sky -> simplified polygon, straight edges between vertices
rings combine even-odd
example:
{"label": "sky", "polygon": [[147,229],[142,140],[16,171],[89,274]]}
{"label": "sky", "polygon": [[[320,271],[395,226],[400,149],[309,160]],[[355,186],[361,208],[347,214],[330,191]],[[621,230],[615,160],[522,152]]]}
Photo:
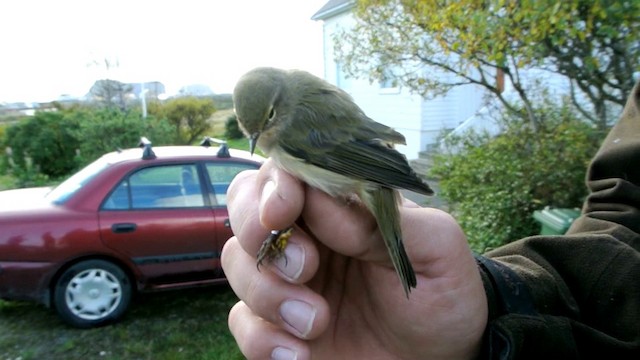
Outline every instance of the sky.
{"label": "sky", "polygon": [[[216,93],[231,93],[237,79],[244,73],[257,66],[268,66],[303,69],[322,77],[323,72],[322,23],[309,18],[329,0],[59,0],[3,0],[0,6],[0,102],[42,102],[56,100],[62,95],[84,96],[96,80],[107,78],[127,83],[157,81],[163,83],[169,96],[178,92],[181,87],[192,84],[206,84]],[[105,60],[112,64],[108,69],[105,65]]]}

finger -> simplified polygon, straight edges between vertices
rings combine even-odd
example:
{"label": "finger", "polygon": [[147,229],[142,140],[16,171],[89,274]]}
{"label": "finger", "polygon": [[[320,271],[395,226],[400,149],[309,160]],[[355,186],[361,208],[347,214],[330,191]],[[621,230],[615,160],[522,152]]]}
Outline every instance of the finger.
{"label": "finger", "polygon": [[255,315],[247,305],[243,302],[239,302],[232,307],[229,314],[228,321],[229,328],[237,343],[242,354],[248,359],[269,359],[288,358],[301,360],[310,359],[310,353],[308,345],[303,341]]}
{"label": "finger", "polygon": [[230,221],[233,233],[241,240],[241,244],[249,253],[256,254],[262,242],[267,238],[270,230],[287,228],[293,224],[300,214],[304,199],[304,187],[299,181],[275,167],[271,161],[267,160],[259,171],[243,172],[234,179],[228,190],[228,208]]}
{"label": "finger", "polygon": [[259,248],[261,239],[264,240],[268,234],[268,230],[261,226],[259,219],[258,207],[259,195],[260,190],[256,184],[256,179],[259,171],[253,170],[241,172],[234,178],[229,187],[227,193],[227,206],[231,228],[233,233],[243,240],[243,245],[250,253],[255,254]]}
{"label": "finger", "polygon": [[[375,219],[361,203],[356,201],[347,202],[335,199],[324,193],[310,188],[306,193],[305,206],[303,210],[303,217],[311,232],[323,243],[333,250],[342,254],[367,261],[390,261],[387,249],[383,242]],[[404,198],[399,208],[403,233],[403,243],[411,262],[418,261],[426,264],[437,258],[465,251],[468,247],[465,241],[451,241],[450,239],[466,239],[456,222],[450,215],[440,210],[429,208],[423,208]]]}
{"label": "finger", "polygon": [[305,206],[303,210],[302,215],[306,225],[316,238],[331,249],[341,254],[358,258],[362,258],[365,254],[370,252],[373,244],[381,244],[380,250],[384,250],[384,246],[379,233],[375,219],[359,200],[350,200],[336,199],[321,191],[309,187],[306,192]]}
{"label": "finger", "polygon": [[329,319],[329,312],[328,305],[322,297],[305,286],[290,283],[283,280],[270,271],[259,271],[255,265],[255,259],[244,251],[235,237],[225,243],[222,254],[222,265],[229,283],[237,296],[247,304],[256,315],[274,324],[300,338],[307,339],[315,338],[326,329]]}
{"label": "finger", "polygon": [[[269,262],[259,265],[259,270],[272,271],[288,282],[296,284],[304,284],[316,275],[319,264],[319,254],[316,245],[312,240],[302,229],[295,227],[293,233],[286,246],[283,255]],[[225,265],[234,262],[241,262],[240,269],[251,266],[258,269],[258,266],[256,257],[247,253],[245,248],[241,244],[238,237],[232,237],[224,244],[221,256],[222,266],[226,273],[229,269],[225,269]]]}
{"label": "finger", "polygon": [[276,167],[272,161],[267,161],[258,174],[257,182],[261,189],[260,203],[259,207],[261,224],[268,229],[283,229],[292,225],[296,220],[300,216],[304,202],[304,184],[281,169]]}

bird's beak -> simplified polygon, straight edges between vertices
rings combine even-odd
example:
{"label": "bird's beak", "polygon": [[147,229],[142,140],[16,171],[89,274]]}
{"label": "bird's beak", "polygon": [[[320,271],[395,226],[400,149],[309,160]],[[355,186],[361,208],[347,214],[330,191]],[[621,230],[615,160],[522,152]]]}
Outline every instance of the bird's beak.
{"label": "bird's beak", "polygon": [[260,135],[259,131],[251,135],[249,139],[250,153],[252,155],[253,155],[257,142],[258,139]]}

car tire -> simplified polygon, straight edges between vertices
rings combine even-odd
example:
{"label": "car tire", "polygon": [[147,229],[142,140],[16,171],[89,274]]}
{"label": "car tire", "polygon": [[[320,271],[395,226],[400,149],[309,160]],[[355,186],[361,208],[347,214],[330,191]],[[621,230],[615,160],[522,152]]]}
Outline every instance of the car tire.
{"label": "car tire", "polygon": [[54,287],[53,304],[61,319],[72,326],[79,328],[88,328],[100,326],[116,321],[123,316],[130,304],[132,296],[132,287],[130,279],[120,267],[110,262],[102,260],[88,260],[76,264],[68,268],[57,280]]}

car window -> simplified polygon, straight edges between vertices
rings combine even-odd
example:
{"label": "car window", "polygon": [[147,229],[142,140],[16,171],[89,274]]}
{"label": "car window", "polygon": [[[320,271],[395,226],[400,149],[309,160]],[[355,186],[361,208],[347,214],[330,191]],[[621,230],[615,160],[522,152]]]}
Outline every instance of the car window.
{"label": "car window", "polygon": [[45,196],[55,204],[62,204],[67,200],[81,188],[90,180],[93,178],[110,164],[104,158],[102,158],[88,165],[84,168],[60,184]]}
{"label": "car window", "polygon": [[227,201],[226,197],[228,186],[237,174],[242,171],[252,169],[256,169],[257,165],[238,163],[207,163],[206,166],[210,182],[215,195],[217,205],[226,205]]}
{"label": "car window", "polygon": [[120,183],[105,202],[103,208],[108,210],[127,209],[143,209],[189,207],[199,207],[204,206],[204,200],[196,165],[189,164],[187,165],[169,165],[149,167],[138,170]]}

